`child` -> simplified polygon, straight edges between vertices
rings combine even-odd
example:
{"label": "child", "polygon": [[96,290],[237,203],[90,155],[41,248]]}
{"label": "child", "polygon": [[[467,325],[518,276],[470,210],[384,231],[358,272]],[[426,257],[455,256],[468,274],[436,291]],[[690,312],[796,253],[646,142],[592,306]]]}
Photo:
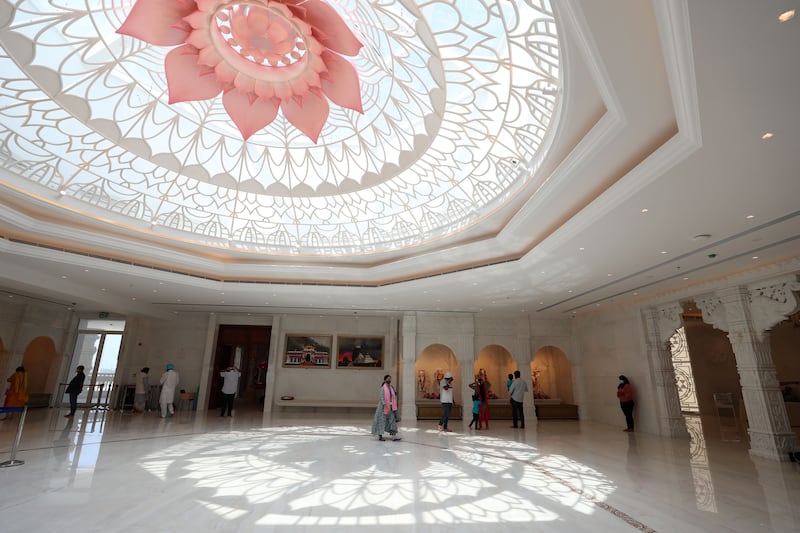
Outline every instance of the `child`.
{"label": "child", "polygon": [[476,392],[472,397],[473,403],[472,412],[473,418],[469,425],[471,429],[475,423],[476,429],[480,429],[479,423],[480,405],[480,400]]}

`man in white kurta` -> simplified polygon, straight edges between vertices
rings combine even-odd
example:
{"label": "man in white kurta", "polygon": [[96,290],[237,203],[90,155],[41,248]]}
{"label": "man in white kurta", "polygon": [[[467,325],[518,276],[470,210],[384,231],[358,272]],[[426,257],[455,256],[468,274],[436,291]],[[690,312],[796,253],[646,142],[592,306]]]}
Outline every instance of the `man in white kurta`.
{"label": "man in white kurta", "polygon": [[174,365],[170,363],[166,365],[166,370],[162,375],[160,381],[162,387],[160,397],[160,416],[163,418],[174,414],[174,400],[176,389],[179,383],[179,374],[174,369]]}

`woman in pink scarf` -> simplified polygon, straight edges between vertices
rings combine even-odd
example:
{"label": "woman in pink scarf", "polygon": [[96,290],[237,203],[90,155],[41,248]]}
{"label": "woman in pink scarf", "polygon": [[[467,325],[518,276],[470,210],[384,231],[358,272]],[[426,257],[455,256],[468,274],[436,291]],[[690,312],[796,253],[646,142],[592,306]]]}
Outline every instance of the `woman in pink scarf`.
{"label": "woman in pink scarf", "polygon": [[398,408],[397,403],[397,392],[391,384],[391,375],[385,375],[384,380],[379,390],[379,401],[374,415],[371,434],[378,436],[380,441],[386,440],[383,435],[387,431],[393,440],[397,441],[402,439],[397,434],[397,422],[399,418],[397,412]]}

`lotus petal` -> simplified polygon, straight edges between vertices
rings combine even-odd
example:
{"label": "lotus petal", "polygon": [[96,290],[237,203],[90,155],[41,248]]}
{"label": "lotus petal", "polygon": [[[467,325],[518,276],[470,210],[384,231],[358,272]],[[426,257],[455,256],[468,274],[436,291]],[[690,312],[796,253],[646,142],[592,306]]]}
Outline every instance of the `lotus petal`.
{"label": "lotus petal", "polygon": [[337,11],[332,6],[320,0],[287,0],[286,3],[295,14],[299,18],[312,26],[314,35],[320,43],[334,51],[349,56],[356,56],[363,45],[350,30]]}
{"label": "lotus petal", "polygon": [[223,95],[223,102],[225,109],[240,131],[245,141],[254,133],[260,130],[273,121],[277,117],[278,108],[272,100],[266,100],[256,99],[251,103],[247,95],[234,90],[231,90]]}
{"label": "lotus petal", "polygon": [[172,50],[165,56],[165,68],[168,85],[170,104],[185,101],[192,101],[209,99],[214,97],[221,92],[222,87],[213,74],[208,74],[208,68],[198,63],[198,54],[196,49],[188,45],[183,45]]}
{"label": "lotus petal", "polygon": [[308,93],[302,97],[300,104],[294,98],[283,102],[281,108],[286,119],[306,135],[315,143],[317,142],[319,135],[329,115],[329,106],[326,100],[312,93]]}
{"label": "lotus petal", "polygon": [[358,75],[351,63],[339,55],[332,52],[327,51],[322,53],[322,58],[328,70],[327,75],[321,82],[321,87],[327,97],[337,105],[363,113],[362,101],[360,91],[360,85]]}
{"label": "lotus petal", "polygon": [[157,46],[172,46],[182,44],[187,37],[189,28],[182,19],[197,9],[194,0],[181,1],[177,0],[138,0],[134,5],[124,23],[117,29],[117,33],[128,35]]}

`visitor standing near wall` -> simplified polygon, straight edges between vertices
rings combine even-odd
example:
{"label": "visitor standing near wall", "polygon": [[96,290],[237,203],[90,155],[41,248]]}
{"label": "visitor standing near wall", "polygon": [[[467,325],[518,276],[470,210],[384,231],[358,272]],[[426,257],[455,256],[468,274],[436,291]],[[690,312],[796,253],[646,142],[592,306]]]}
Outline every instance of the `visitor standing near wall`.
{"label": "visitor standing near wall", "polygon": [[70,418],[74,416],[77,408],[77,399],[81,392],[85,382],[84,365],[80,365],[76,367],[76,374],[69,383],[65,391],[69,396],[70,410],[65,417]]}
{"label": "visitor standing near wall", "polygon": [[149,390],[149,367],[144,367],[137,373],[136,377],[134,399],[134,412],[138,413],[142,413],[144,412],[147,400],[147,394]]}
{"label": "visitor standing near wall", "polygon": [[161,418],[165,418],[169,415],[174,415],[174,400],[176,389],[179,383],[179,376],[178,372],[174,370],[174,365],[170,363],[166,365],[166,370],[162,375],[160,379],[160,383],[162,387],[159,400],[160,406],[160,414]]}
{"label": "visitor standing near wall", "polygon": [[[28,393],[29,377],[23,366],[19,366],[11,376],[7,380],[10,384],[6,392],[4,407],[24,407],[28,400]],[[2,419],[13,418],[13,413],[3,414]]]}
{"label": "visitor standing near wall", "polygon": [[510,391],[512,410],[512,427],[525,429],[525,423],[523,406],[524,402],[524,397],[528,390],[527,382],[521,378],[521,372],[517,369],[514,373],[515,379],[511,386]]}
{"label": "visitor standing near wall", "polygon": [[446,372],[440,384],[440,400],[442,407],[442,415],[439,422],[438,429],[441,431],[449,432],[448,423],[453,404],[453,377],[451,372]]}
{"label": "visitor standing near wall", "polygon": [[617,396],[619,400],[621,409],[625,416],[627,426],[624,432],[634,432],[634,421],[633,417],[634,403],[633,397],[634,393],[632,385],[626,376],[620,374],[617,392]]}
{"label": "visitor standing near wall", "polygon": [[231,417],[233,408],[234,400],[238,391],[238,386],[241,373],[239,369],[234,366],[231,366],[219,374],[223,379],[222,391],[223,402],[220,416],[225,416],[227,410],[227,416]]}
{"label": "visitor standing near wall", "polygon": [[385,375],[383,382],[379,389],[378,402],[374,416],[371,432],[373,435],[377,435],[380,442],[385,440],[383,433],[388,432],[394,442],[402,439],[397,434],[397,423],[399,419],[398,413],[397,394],[395,389],[391,384],[391,375]]}

